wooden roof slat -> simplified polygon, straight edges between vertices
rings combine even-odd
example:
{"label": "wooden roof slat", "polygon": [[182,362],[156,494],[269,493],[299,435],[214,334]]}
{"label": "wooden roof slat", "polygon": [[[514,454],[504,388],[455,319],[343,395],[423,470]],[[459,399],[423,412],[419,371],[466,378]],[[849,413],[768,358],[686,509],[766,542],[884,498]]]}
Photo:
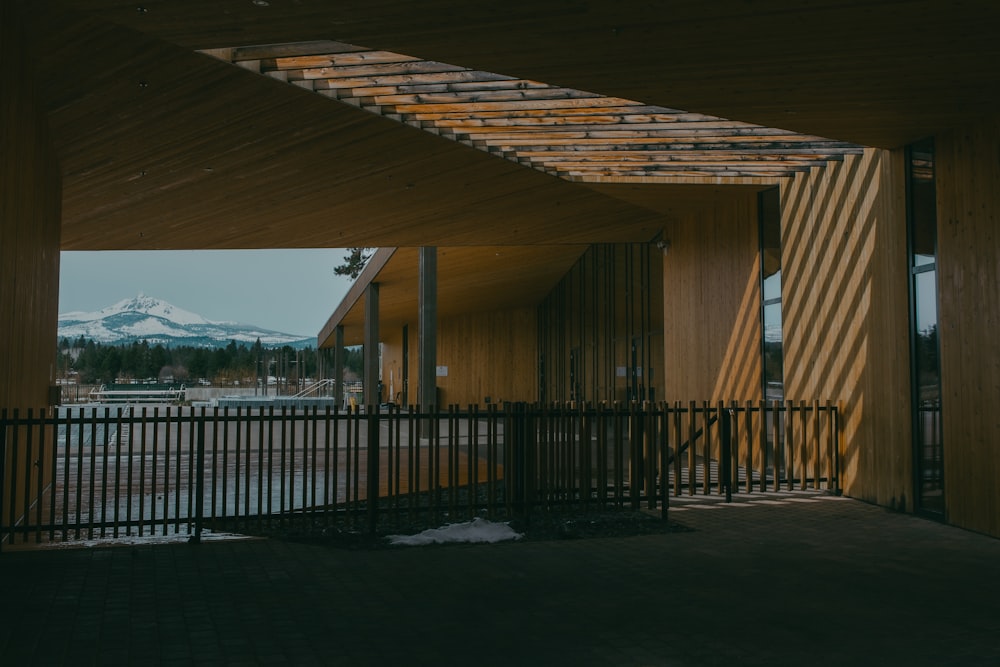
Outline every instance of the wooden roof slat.
{"label": "wooden roof slat", "polygon": [[[651,150],[662,149],[666,147],[708,150],[728,150],[732,151],[757,149],[766,150],[773,148],[796,148],[804,143],[782,136],[724,136],[702,139],[698,137],[666,136],[651,135],[635,137],[547,137],[542,140],[537,139],[517,138],[506,141],[489,142],[493,146],[523,150],[546,150],[556,146],[561,150]],[[844,147],[841,143],[831,142],[827,144],[814,142],[804,142],[815,150]]]}
{"label": "wooden roof slat", "polygon": [[484,89],[441,93],[385,95],[376,95],[370,102],[377,105],[399,107],[414,105],[438,105],[475,104],[483,102],[514,102],[538,100],[543,102],[552,101],[595,98],[600,96],[591,93],[563,88],[556,89],[544,87],[542,88],[521,88],[494,91]]}
{"label": "wooden roof slat", "polygon": [[[436,113],[443,113],[456,112],[464,114],[495,111],[512,111],[521,110],[550,111],[554,109],[571,109],[577,107],[616,107],[623,106],[623,100],[600,97],[588,97],[573,99],[548,99],[516,101],[480,102],[475,103],[457,104],[441,103],[436,105]],[[384,105],[397,113],[418,114],[427,112],[427,104],[423,103],[409,104]]]}
{"label": "wooden roof slat", "polygon": [[297,77],[316,80],[317,87],[332,88],[362,88],[372,86],[393,86],[407,84],[422,84],[476,82],[512,80],[516,78],[499,74],[486,73],[463,69],[444,71],[389,73],[372,76],[343,77],[326,75],[337,73],[333,70],[322,68],[306,70],[292,70],[288,73],[290,78]]}
{"label": "wooden roof slat", "polygon": [[[650,129],[684,131],[702,126],[709,127],[750,129],[759,127],[734,121],[716,120],[707,120],[703,117],[684,118],[679,116],[663,116],[658,118],[646,115],[567,116],[560,114],[513,119],[483,117],[479,114],[471,114],[467,117],[460,119],[453,118],[433,120],[425,120],[441,127],[482,132],[533,131],[565,127],[575,129],[606,129],[610,126],[626,129]],[[762,128],[775,131],[774,128]]]}
{"label": "wooden roof slat", "polygon": [[547,159],[556,159],[563,158],[578,159],[582,156],[606,156],[608,160],[626,161],[643,160],[652,161],[678,159],[686,159],[685,156],[712,155],[728,160],[756,160],[770,158],[777,160],[799,156],[811,158],[816,157],[824,159],[842,159],[843,155],[857,153],[854,149],[843,148],[818,151],[809,151],[807,146],[796,149],[775,149],[756,151],[704,151],[692,150],[670,151],[555,151],[517,151],[516,154],[525,158],[541,157]]}
{"label": "wooden roof slat", "polygon": [[[324,57],[328,58],[333,54],[366,51],[371,51],[368,48],[336,41],[320,40],[291,43],[236,47],[232,49],[231,59],[235,62],[250,60],[260,60],[271,63],[275,63],[277,59]],[[325,54],[321,56],[316,54]]]}
{"label": "wooden roof slat", "polygon": [[[688,169],[710,165],[727,167],[737,171],[753,169],[760,165],[771,165],[780,170],[784,170],[798,163],[805,163],[805,161],[749,161],[731,160],[693,161],[677,160],[673,161],[643,162],[606,162],[598,161],[577,163],[587,165],[593,168],[600,167],[604,169],[624,172],[637,169],[655,169],[660,167],[674,169],[682,167]],[[548,161],[543,158],[530,158],[511,154],[508,158],[521,164],[538,169],[553,170],[560,173],[569,172],[573,161],[565,160]],[[830,161],[825,159],[821,160],[817,159],[809,164],[818,165]]]}
{"label": "wooden roof slat", "polygon": [[545,141],[550,138],[612,139],[637,138],[645,137],[662,138],[696,139],[700,141],[709,141],[715,138],[726,140],[737,138],[777,138],[788,142],[807,143],[823,141],[817,137],[790,135],[781,130],[769,128],[718,128],[710,126],[699,127],[688,131],[679,127],[664,127],[660,128],[643,126],[624,127],[618,126],[568,126],[556,128],[537,128],[529,130],[514,130],[486,132],[479,131],[457,132],[449,128],[438,128],[470,139],[495,142],[508,141]]}
{"label": "wooden roof slat", "polygon": [[771,177],[796,172],[808,171],[809,167],[792,167],[771,170],[755,168],[739,169],[728,167],[717,167],[703,166],[696,169],[681,166],[676,169],[666,167],[654,170],[605,170],[601,171],[567,170],[564,174],[584,180],[594,177],[600,178],[609,177],[639,177],[654,178],[658,176],[673,178],[678,177],[686,177],[697,178],[709,175],[713,177]]}
{"label": "wooden roof slat", "polygon": [[[613,98],[591,98],[595,101],[595,106],[587,106],[560,109],[558,115],[569,117],[576,115],[639,114],[672,113],[686,113],[681,111],[649,106],[641,103],[624,100],[617,100],[627,104],[609,104],[607,101]],[[473,116],[479,119],[555,118],[551,108],[525,108],[523,109],[506,109],[477,111]],[[419,111],[415,112],[421,120],[467,119],[471,117],[467,111],[449,111],[438,109],[427,111]],[[600,99],[600,104],[596,103]]]}
{"label": "wooden roof slat", "polygon": [[[282,57],[275,58],[272,67],[278,70],[295,70],[304,68],[327,67],[341,67],[375,65],[393,65],[403,63],[421,61],[421,59],[416,57],[387,51],[369,50],[361,50],[359,51],[347,51],[304,56]],[[262,65],[266,61],[262,58]]]}
{"label": "wooden roof slat", "polygon": [[[320,77],[320,81],[333,81],[337,79],[343,79],[380,76],[401,76],[407,74],[424,74],[469,71],[466,67],[431,61],[415,60],[399,63],[387,63],[331,67]],[[316,87],[322,87],[319,82]]]}
{"label": "wooden roof slat", "polygon": [[263,72],[337,100],[459,142],[534,169],[575,180],[591,174],[602,178],[616,174],[632,177],[655,177],[662,174],[749,176],[785,174],[822,163],[860,149],[848,144],[703,114],[645,104],[511,76],[418,59],[387,51],[339,49],[337,53],[288,55],[261,59]]}
{"label": "wooden roof slat", "polygon": [[366,87],[351,87],[352,94],[359,97],[376,97],[380,104],[384,102],[396,103],[384,100],[387,97],[404,97],[413,96],[417,97],[428,94],[445,93],[455,93],[457,98],[459,93],[473,94],[486,93],[494,91],[552,90],[544,84],[521,79],[505,79],[460,81],[442,81],[412,84],[406,83],[395,85],[377,85]]}
{"label": "wooden roof slat", "polygon": [[612,164],[669,163],[682,162],[690,164],[695,163],[717,163],[721,162],[732,163],[775,163],[788,164],[798,162],[825,162],[831,158],[824,154],[788,154],[784,155],[766,154],[739,154],[699,151],[697,152],[679,152],[667,155],[661,154],[656,156],[637,154],[626,156],[615,155],[610,153],[565,155],[554,155],[542,153],[529,155],[518,153],[519,158],[543,161],[548,164],[570,164],[577,163]]}

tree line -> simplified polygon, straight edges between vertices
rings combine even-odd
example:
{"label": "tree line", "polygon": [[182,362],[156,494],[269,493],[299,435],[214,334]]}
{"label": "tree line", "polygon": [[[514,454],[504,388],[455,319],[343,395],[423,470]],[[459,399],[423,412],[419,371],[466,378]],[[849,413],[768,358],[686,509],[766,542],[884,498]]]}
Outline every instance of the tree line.
{"label": "tree line", "polygon": [[[145,341],[122,344],[104,344],[81,337],[75,340],[63,338],[59,342],[55,361],[59,379],[71,379],[80,384],[103,384],[121,382],[195,383],[201,381],[219,385],[249,384],[253,386],[259,378],[280,377],[290,382],[333,376],[333,350],[308,348],[298,349],[287,346],[276,348],[265,348],[259,340],[251,346],[230,341],[224,348],[152,345]],[[363,356],[360,348],[346,348],[345,353],[345,377],[361,377]]]}

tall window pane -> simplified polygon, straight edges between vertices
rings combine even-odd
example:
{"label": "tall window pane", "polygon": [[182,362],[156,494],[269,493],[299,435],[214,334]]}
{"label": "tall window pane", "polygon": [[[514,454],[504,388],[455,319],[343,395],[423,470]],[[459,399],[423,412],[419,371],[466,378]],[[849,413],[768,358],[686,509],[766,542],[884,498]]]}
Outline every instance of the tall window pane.
{"label": "tall window pane", "polygon": [[778,188],[762,192],[759,198],[761,253],[762,342],[763,396],[769,400],[780,400],[784,398],[783,381],[783,356],[781,300],[781,247],[780,224],[780,201]]}
{"label": "tall window pane", "polygon": [[915,489],[917,510],[944,515],[943,439],[941,399],[941,372],[939,359],[936,263],[936,200],[934,174],[934,140],[925,140],[912,145],[908,152],[908,209],[911,286],[911,337]]}

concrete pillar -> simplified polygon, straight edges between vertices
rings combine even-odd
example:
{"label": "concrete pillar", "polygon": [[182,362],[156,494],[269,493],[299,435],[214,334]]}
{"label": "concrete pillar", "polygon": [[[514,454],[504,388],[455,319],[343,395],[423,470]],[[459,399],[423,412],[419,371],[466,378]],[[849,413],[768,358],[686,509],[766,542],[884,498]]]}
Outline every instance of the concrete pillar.
{"label": "concrete pillar", "polygon": [[436,356],[437,342],[437,256],[436,247],[421,247],[419,254],[418,298],[419,308],[418,375],[418,402],[421,410],[425,410],[432,406],[437,406],[436,375],[437,360]]}
{"label": "concrete pillar", "polygon": [[379,365],[379,283],[371,283],[366,287],[365,306],[364,339],[364,405],[369,406],[377,406],[381,401],[378,390],[380,380]]}

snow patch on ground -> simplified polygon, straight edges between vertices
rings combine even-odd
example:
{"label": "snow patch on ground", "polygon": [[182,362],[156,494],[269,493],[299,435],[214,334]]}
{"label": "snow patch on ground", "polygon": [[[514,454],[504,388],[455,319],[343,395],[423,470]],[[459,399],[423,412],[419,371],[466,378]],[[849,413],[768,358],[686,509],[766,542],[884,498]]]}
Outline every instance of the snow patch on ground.
{"label": "snow patch on ground", "polygon": [[429,529],[415,535],[387,535],[390,544],[405,546],[419,546],[440,543],[456,543],[460,542],[475,543],[490,543],[521,539],[523,534],[515,532],[508,524],[492,522],[481,518],[476,518],[469,522],[451,524],[435,529]]}

